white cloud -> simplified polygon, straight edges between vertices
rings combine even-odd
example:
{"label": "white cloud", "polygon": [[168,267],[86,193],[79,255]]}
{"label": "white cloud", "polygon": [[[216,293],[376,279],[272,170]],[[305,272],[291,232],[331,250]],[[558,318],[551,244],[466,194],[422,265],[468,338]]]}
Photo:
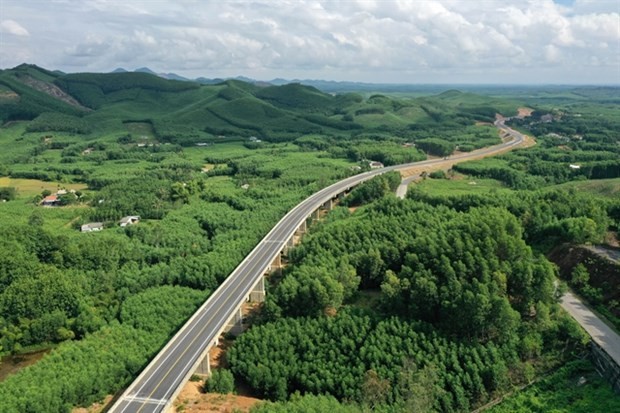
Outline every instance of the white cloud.
{"label": "white cloud", "polygon": [[0,32],[10,34],[17,36],[30,36],[29,32],[21,25],[17,22],[13,20],[2,20],[0,23]]}
{"label": "white cloud", "polygon": [[[524,81],[569,81],[586,66],[592,66],[592,81],[620,82],[620,16],[617,0],[576,1],[571,5],[560,5],[551,0],[487,0],[480,2],[458,0],[328,1],[276,1],[270,0],[207,2],[184,0],[169,2],[98,0],[70,0],[53,4],[32,0],[5,0],[6,15],[32,28],[28,42],[19,44],[33,56],[40,56],[40,63],[68,70],[108,70],[122,65],[130,68],[149,66],[156,70],[177,72],[197,76],[221,76],[243,74],[256,77],[316,77],[376,81],[431,81],[438,80],[499,82],[512,80],[515,72]],[[16,38],[5,37],[3,48],[19,48]],[[20,63],[8,53],[3,53],[3,62]],[[540,73],[553,73],[549,79],[540,79]]]}

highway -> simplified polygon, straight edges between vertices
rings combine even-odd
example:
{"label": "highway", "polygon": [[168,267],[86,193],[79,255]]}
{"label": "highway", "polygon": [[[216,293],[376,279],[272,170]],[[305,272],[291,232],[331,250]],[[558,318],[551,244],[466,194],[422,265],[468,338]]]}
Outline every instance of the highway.
{"label": "highway", "polygon": [[[375,176],[390,171],[430,165],[444,161],[442,158],[388,167],[367,172],[344,179],[314,194],[299,204],[283,217],[174,336],[110,408],[109,412],[118,413],[151,413],[167,411],[185,383],[193,373],[210,345],[214,343],[231,316],[247,298],[251,290],[265,273],[300,225],[316,210],[343,192]],[[511,141],[476,151],[476,156],[492,154],[498,151],[517,146],[523,142],[524,136],[497,121],[495,126],[506,131],[513,137]],[[468,153],[452,156],[450,160],[465,160],[473,156]]]}

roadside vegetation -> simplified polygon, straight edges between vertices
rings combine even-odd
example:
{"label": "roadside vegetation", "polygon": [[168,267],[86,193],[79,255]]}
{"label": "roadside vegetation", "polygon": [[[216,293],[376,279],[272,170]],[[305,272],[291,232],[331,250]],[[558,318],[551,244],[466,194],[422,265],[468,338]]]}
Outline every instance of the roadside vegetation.
{"label": "roadside vegetation", "polygon": [[[393,165],[500,143],[497,130],[489,124],[497,113],[513,117],[520,105],[512,100],[483,97],[454,91],[418,99],[350,93],[333,96],[300,84],[264,88],[234,80],[212,85],[168,81],[145,74],[62,74],[27,65],[0,72],[1,91],[20,97],[0,100],[0,223],[0,354],[55,347],[45,358],[0,382],[1,412],[58,412],[89,404],[124,388],[193,311],[201,304],[284,213],[310,194],[335,181],[370,168],[370,161]],[[400,201],[390,194],[399,183],[399,174],[386,174],[359,187],[290,253],[290,265],[271,287],[257,325],[237,339],[227,357],[231,369],[215,374],[207,389],[230,392],[232,378],[277,403],[258,406],[256,411],[304,411],[310,405],[333,411],[469,410],[582,353],[586,339],[580,329],[558,309],[553,286],[554,268],[542,254],[557,243],[601,242],[608,230],[618,229],[618,197],[599,197],[561,186],[614,175],[614,137],[597,129],[594,139],[584,132],[570,158],[560,158],[551,137],[534,148],[463,166],[469,187],[438,172]],[[82,224],[102,223],[102,231],[81,234]],[[62,202],[45,208],[40,201],[55,193]],[[119,227],[124,216],[140,216],[138,224]],[[581,162],[580,172],[559,173],[572,162]]]}

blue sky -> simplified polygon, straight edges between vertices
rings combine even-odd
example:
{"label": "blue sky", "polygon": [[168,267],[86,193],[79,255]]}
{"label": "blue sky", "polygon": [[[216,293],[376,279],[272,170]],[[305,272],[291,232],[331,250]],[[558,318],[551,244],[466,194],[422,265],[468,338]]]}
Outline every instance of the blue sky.
{"label": "blue sky", "polygon": [[69,72],[88,71],[110,71],[118,67],[130,69],[147,66],[158,72],[173,72],[190,77],[217,77],[242,75],[266,81],[276,77],[305,79],[312,78],[389,83],[505,83],[620,84],[620,0],[335,0],[331,1],[301,0],[154,1],[136,0],[0,0],[0,67],[5,68],[26,62]]}

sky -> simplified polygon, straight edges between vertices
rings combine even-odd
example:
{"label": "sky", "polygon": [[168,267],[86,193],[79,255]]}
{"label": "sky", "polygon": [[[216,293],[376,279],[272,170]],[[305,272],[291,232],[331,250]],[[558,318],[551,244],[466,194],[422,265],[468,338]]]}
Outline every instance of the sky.
{"label": "sky", "polygon": [[9,68],[25,62],[68,72],[108,72],[120,67],[130,70],[146,66],[157,72],[172,72],[188,77],[232,77],[240,75],[262,80],[273,78],[343,80],[377,83],[442,84],[620,84],[620,0],[341,0],[337,1],[275,0],[234,1],[144,0],[0,0],[0,68]]}

